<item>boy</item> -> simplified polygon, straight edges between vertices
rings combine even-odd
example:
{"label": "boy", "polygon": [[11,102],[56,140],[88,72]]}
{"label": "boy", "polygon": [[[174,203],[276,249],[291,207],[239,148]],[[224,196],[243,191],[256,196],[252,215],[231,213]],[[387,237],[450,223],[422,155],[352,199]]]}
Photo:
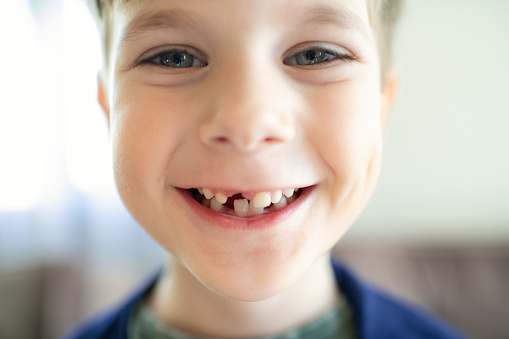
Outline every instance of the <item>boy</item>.
{"label": "boy", "polygon": [[389,36],[399,1],[379,0],[143,0],[94,0],[103,41],[104,65],[99,76],[99,100],[109,120],[114,150],[115,181],[124,203],[139,223],[170,253],[170,269],[137,294],[124,306],[83,326],[69,338],[256,338],[460,338],[459,334],[423,311],[401,304],[360,282],[337,263],[331,264],[330,251],[361,212],[373,190],[380,167],[382,137],[396,93],[397,77],[390,69]]}

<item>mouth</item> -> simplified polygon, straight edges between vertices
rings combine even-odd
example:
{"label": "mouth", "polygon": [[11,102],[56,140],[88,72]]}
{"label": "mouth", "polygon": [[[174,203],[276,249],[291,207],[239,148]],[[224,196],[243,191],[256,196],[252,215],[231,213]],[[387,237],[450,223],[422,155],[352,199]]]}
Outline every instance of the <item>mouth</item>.
{"label": "mouth", "polygon": [[243,218],[247,218],[271,213],[285,208],[290,205],[301,196],[304,191],[309,188],[293,188],[279,189],[272,191],[250,192],[228,192],[206,188],[193,188],[189,190],[194,200],[213,211],[223,214]]}

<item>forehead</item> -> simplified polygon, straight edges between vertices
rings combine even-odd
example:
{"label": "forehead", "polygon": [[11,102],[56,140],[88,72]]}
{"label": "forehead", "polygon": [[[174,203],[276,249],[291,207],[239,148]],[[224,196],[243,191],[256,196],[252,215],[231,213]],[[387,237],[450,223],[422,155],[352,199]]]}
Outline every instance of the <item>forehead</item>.
{"label": "forehead", "polygon": [[185,28],[205,26],[225,21],[232,27],[241,28],[254,22],[258,25],[303,26],[314,24],[319,25],[334,25],[346,31],[359,34],[366,38],[371,39],[371,33],[366,0],[317,0],[313,1],[305,0],[194,0],[190,1],[172,0],[121,0],[115,3],[115,13],[120,14],[120,19],[114,20],[123,27],[119,36],[124,40],[131,40],[140,32],[161,28]]}

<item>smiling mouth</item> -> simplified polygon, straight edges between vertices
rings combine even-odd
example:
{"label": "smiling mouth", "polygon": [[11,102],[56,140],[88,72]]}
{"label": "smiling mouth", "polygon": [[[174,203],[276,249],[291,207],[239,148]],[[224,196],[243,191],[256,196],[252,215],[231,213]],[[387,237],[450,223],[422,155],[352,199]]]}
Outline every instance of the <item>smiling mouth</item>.
{"label": "smiling mouth", "polygon": [[216,212],[229,215],[246,218],[252,216],[267,214],[284,208],[294,202],[302,193],[305,188],[291,188],[269,192],[256,192],[228,194],[221,192],[215,192],[207,188],[196,188],[190,190],[194,199],[202,205]]}

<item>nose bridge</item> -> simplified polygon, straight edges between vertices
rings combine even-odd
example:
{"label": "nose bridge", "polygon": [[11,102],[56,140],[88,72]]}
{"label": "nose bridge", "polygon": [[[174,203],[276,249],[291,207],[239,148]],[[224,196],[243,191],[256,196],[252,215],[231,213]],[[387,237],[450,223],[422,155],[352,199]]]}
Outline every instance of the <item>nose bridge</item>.
{"label": "nose bridge", "polygon": [[262,146],[286,143],[294,137],[295,129],[291,109],[285,102],[287,98],[282,79],[276,67],[261,58],[251,54],[251,56],[237,57],[229,63],[225,63],[225,67],[218,71],[216,84],[210,120],[203,126],[202,141],[210,146],[223,148],[228,147],[233,147],[241,151],[252,151]]}

